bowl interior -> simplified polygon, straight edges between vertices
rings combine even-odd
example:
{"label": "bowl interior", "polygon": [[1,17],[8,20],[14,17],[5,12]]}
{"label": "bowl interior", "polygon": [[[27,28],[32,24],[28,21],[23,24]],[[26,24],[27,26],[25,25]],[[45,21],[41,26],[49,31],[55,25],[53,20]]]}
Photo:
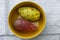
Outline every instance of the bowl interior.
{"label": "bowl interior", "polygon": [[[32,2],[24,2],[17,4],[11,11],[9,15],[8,24],[9,22],[9,27],[13,33],[17,36],[18,36],[22,38],[31,38],[36,36],[41,33],[45,26],[46,20],[45,21],[45,16],[44,12],[41,7],[36,4]],[[13,23],[15,19],[19,16],[18,11],[19,6],[20,7],[24,7],[22,6],[29,6],[37,8],[41,13],[41,16],[39,21],[38,22],[38,30],[36,32],[30,33],[25,33],[19,32],[14,29]]]}

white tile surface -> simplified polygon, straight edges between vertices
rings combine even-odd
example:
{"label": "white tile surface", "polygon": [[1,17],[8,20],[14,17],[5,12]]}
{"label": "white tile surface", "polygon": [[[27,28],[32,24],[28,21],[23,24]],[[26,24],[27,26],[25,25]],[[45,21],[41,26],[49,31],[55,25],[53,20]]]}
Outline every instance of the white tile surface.
{"label": "white tile surface", "polygon": [[5,20],[4,22],[5,18],[5,14],[4,16],[5,12],[5,3],[4,5],[5,1],[4,0],[0,0],[0,35],[5,34]]}
{"label": "white tile surface", "polygon": [[[47,22],[46,27],[42,33],[42,34],[35,38],[31,39],[28,40],[60,40],[60,0],[38,0],[40,1],[34,0],[30,0],[36,2],[37,3],[42,6],[42,7],[44,10],[46,14]],[[18,38],[14,36],[13,35],[12,37],[13,33],[11,33],[8,27],[7,21],[8,17],[8,14],[11,9],[18,3],[22,1],[25,1],[23,0],[11,0],[13,1],[9,0],[0,0],[0,40],[24,40],[22,39]]]}
{"label": "white tile surface", "polygon": [[3,38],[5,37],[1,36],[0,35],[0,40],[5,40]]}

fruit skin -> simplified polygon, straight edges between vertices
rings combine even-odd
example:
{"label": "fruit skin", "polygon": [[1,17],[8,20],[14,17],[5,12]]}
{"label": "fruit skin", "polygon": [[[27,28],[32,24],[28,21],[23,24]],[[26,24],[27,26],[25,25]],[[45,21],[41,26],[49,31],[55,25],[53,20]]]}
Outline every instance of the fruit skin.
{"label": "fruit skin", "polygon": [[21,18],[19,18],[14,22],[14,26],[16,30],[23,32],[32,32],[37,30],[37,29],[36,25],[35,27],[33,23],[32,25],[32,23],[25,20]]}
{"label": "fruit skin", "polygon": [[24,18],[30,21],[35,21],[39,20],[41,14],[40,11],[33,7],[22,7],[18,9],[19,14]]}

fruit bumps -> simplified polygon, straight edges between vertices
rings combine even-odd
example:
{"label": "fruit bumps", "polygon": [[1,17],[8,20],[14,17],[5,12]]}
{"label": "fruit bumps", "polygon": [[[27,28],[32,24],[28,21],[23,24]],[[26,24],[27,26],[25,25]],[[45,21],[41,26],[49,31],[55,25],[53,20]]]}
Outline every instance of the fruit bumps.
{"label": "fruit bumps", "polygon": [[35,21],[39,20],[41,13],[40,15],[40,11],[33,7],[22,7],[18,9],[19,14],[24,18],[30,21]]}

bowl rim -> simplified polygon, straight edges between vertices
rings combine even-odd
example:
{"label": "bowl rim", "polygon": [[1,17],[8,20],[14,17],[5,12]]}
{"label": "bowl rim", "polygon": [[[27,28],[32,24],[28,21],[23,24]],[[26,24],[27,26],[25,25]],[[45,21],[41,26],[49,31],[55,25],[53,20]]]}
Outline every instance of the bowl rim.
{"label": "bowl rim", "polygon": [[[9,12],[8,17],[8,27],[14,35],[20,38],[27,39],[33,38],[37,36],[42,33],[42,32],[44,29],[46,25],[46,17],[45,13],[43,9],[38,3],[31,1],[25,1],[21,2],[20,2],[14,6]],[[19,4],[21,3],[25,3],[24,2],[29,2],[37,5],[41,8],[43,13],[44,13],[44,19],[45,17],[44,21],[44,25],[42,26],[44,26],[40,31],[40,33],[39,31],[36,35],[29,37],[24,37],[20,36],[13,31],[10,26],[9,21],[9,17],[11,12],[14,8],[15,7]]]}

